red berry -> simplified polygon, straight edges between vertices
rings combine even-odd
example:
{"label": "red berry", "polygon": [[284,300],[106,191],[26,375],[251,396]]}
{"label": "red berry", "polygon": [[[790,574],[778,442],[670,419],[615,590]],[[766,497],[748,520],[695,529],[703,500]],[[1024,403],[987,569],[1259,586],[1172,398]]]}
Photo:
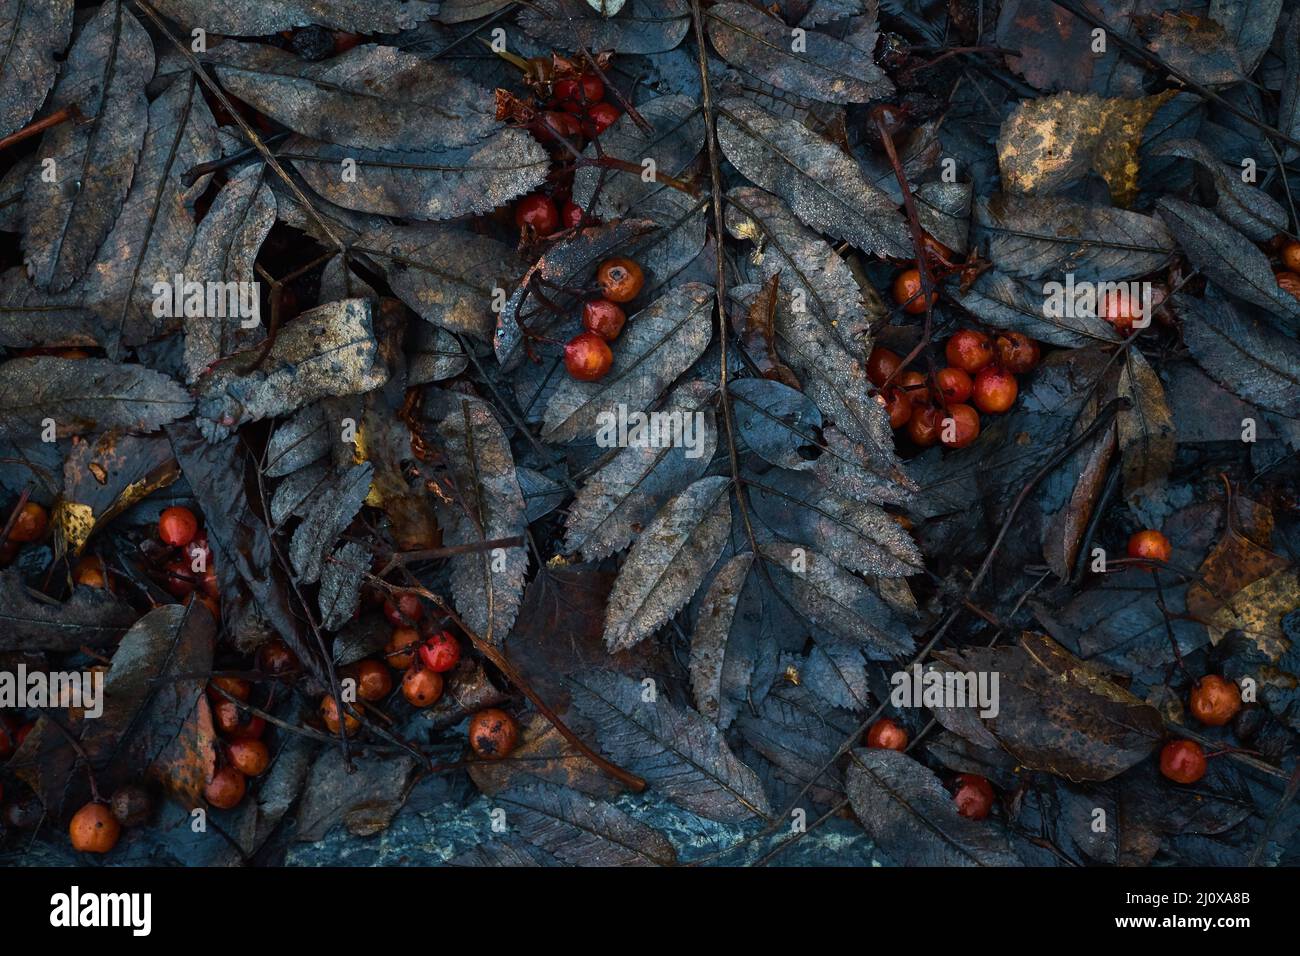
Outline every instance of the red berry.
{"label": "red berry", "polygon": [[959,368],[946,367],[939,370],[936,374],[937,384],[945,400],[950,403],[965,403],[972,395],[972,380],[969,374]]}
{"label": "red berry", "polygon": [[402,593],[397,596],[396,601],[391,598],[385,600],[383,604],[384,615],[390,624],[396,628],[406,626],[421,619],[424,612],[423,604],[416,595],[408,593]]}
{"label": "red berry", "polygon": [[621,112],[618,108],[607,102],[602,102],[594,105],[587,111],[587,119],[583,126],[583,132],[590,137],[598,136],[611,126],[620,116]]}
{"label": "red berry", "polygon": [[921,314],[937,300],[937,294],[933,292],[927,298],[923,293],[923,287],[919,269],[912,268],[900,272],[893,283],[892,292],[895,302],[909,314]]}
{"label": "red berry", "polygon": [[583,208],[571,200],[565,203],[561,212],[561,223],[566,228],[575,228],[582,224],[583,216]]}
{"label": "red berry", "polygon": [[88,803],[78,810],[69,824],[69,834],[73,848],[77,851],[102,854],[110,852],[115,846],[120,836],[121,827],[107,805],[98,803]]}
{"label": "red berry", "polygon": [[1018,393],[1018,383],[1014,375],[1005,369],[994,365],[990,365],[981,369],[975,376],[972,391],[972,400],[978,409],[987,414],[1000,414],[1010,409],[1014,403]]}
{"label": "red berry", "polygon": [[1172,545],[1168,538],[1158,531],[1153,529],[1146,529],[1135,533],[1130,537],[1127,546],[1127,553],[1130,558],[1141,559],[1154,562],[1167,563],[1172,553]]}
{"label": "red berry", "polygon": [[555,205],[551,198],[539,193],[535,193],[522,198],[515,208],[515,224],[526,238],[549,236],[559,227],[559,215]]}
{"label": "red berry", "polygon": [[995,347],[999,363],[1009,371],[1016,374],[1024,374],[1036,367],[1040,358],[1040,349],[1035,341],[1022,333],[1012,331],[998,333],[995,339]]}
{"label": "red berry", "polygon": [[21,543],[36,541],[43,536],[48,526],[48,513],[45,508],[35,502],[27,501],[20,509],[9,532],[9,540]]}
{"label": "red berry", "polygon": [[948,406],[947,415],[942,418],[940,428],[940,440],[946,447],[955,448],[966,447],[975,441],[980,431],[980,423],[977,411],[969,405],[958,403]]}
{"label": "red berry", "polygon": [[540,114],[532,124],[532,128],[537,138],[543,142],[555,141],[560,138],[572,141],[582,133],[582,128],[577,118],[567,113],[558,111],[548,111]]}
{"label": "red berry", "polygon": [[227,745],[227,756],[231,765],[245,776],[258,776],[266,771],[270,763],[269,750],[260,739],[237,739]]}
{"label": "red berry", "polygon": [[592,332],[582,332],[568,342],[564,350],[564,363],[571,377],[580,381],[596,381],[605,376],[612,366],[613,354],[604,338]]}
{"label": "red berry", "polygon": [[870,353],[867,363],[867,376],[876,387],[882,387],[895,373],[901,364],[901,356],[889,349],[877,346]]}
{"label": "red berry", "polygon": [[928,447],[937,443],[940,439],[940,431],[944,415],[940,410],[929,404],[917,404],[914,400],[911,418],[907,423],[908,434],[912,441],[919,447]]}
{"label": "red berry", "polygon": [[252,685],[247,681],[240,678],[220,676],[211,678],[208,690],[208,697],[214,704],[228,699],[214,688],[219,688],[240,701],[247,701],[251,695]]}
{"label": "red berry", "polygon": [[1138,296],[1131,295],[1127,288],[1122,287],[1107,292],[1098,307],[1099,316],[1113,325],[1116,331],[1127,336],[1133,331],[1135,321],[1142,317],[1142,304]]}
{"label": "red berry", "polygon": [[1160,755],[1160,770],[1165,777],[1177,783],[1188,784],[1194,783],[1203,777],[1207,768],[1207,759],[1200,745],[1193,741],[1182,739],[1171,741],[1164,746]]}
{"label": "red berry", "polygon": [[265,731],[265,719],[251,714],[245,719],[247,712],[243,710],[233,701],[225,699],[212,703],[213,722],[219,732],[232,739],[259,739]]}
{"label": "red berry", "polygon": [[990,783],[985,777],[975,774],[963,773],[956,778],[957,787],[954,793],[954,799],[959,815],[975,820],[982,820],[988,816],[994,801],[994,792]]}
{"label": "red berry", "polygon": [[1190,696],[1190,709],[1194,717],[1202,723],[1211,726],[1223,726],[1230,722],[1241,709],[1242,705],[1240,690],[1236,684],[1220,676],[1211,674],[1203,677],[1196,683]]}
{"label": "red berry", "polygon": [[583,310],[583,325],[586,330],[599,335],[607,341],[611,342],[617,339],[626,320],[626,314],[620,306],[606,299],[596,299],[585,302]]}
{"label": "red berry", "polygon": [[907,732],[899,725],[890,718],[882,718],[873,724],[868,730],[866,738],[867,745],[872,748],[902,751],[906,749],[909,738]]}
{"label": "red berry", "polygon": [[427,638],[418,651],[424,667],[437,673],[444,673],[453,669],[460,660],[461,649],[458,640],[449,632],[444,630],[436,633]]}
{"label": "red berry", "polygon": [[166,577],[164,583],[165,589],[175,597],[184,598],[194,591],[196,585],[195,576],[191,570],[190,564],[184,557],[170,562],[165,567]]}
{"label": "red berry", "polygon": [[895,386],[889,386],[882,394],[877,396],[877,400],[883,404],[889,417],[891,428],[898,429],[906,425],[912,416],[913,410],[912,402],[906,390]]}
{"label": "red berry", "polygon": [[208,803],[219,809],[233,809],[243,800],[247,788],[245,776],[237,769],[227,765],[216,772],[205,788],[204,795]]}
{"label": "red berry", "polygon": [[599,77],[594,74],[584,73],[575,78],[567,78],[556,81],[553,88],[553,98],[566,109],[568,104],[574,104],[580,107],[596,104],[604,99],[604,86]]}
{"label": "red berry", "polygon": [[160,540],[172,547],[183,547],[190,544],[198,530],[198,521],[193,512],[184,507],[174,506],[166,509],[161,513],[158,528]]}
{"label": "red berry", "polygon": [[403,695],[414,707],[421,708],[431,706],[440,698],[443,690],[443,679],[440,674],[426,668],[408,670],[403,677],[402,684]]}
{"label": "red berry", "polygon": [[642,289],[644,282],[644,275],[639,265],[632,260],[625,257],[617,257],[602,262],[596,272],[596,280],[605,298],[616,303],[625,303],[636,297]]}
{"label": "red berry", "polygon": [[945,348],[945,354],[948,364],[974,375],[994,360],[994,349],[987,335],[975,330],[963,329],[955,333],[948,341]]}
{"label": "red berry", "polygon": [[471,719],[469,727],[469,740],[472,749],[479,757],[489,759],[499,759],[509,756],[517,745],[519,737],[519,727],[510,715],[499,709],[491,708],[476,713]]}

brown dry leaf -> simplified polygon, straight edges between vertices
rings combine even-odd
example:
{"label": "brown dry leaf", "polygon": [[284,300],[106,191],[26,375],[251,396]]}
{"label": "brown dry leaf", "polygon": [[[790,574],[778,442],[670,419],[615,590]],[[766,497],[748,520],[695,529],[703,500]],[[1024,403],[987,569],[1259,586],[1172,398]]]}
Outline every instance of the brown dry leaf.
{"label": "brown dry leaf", "polygon": [[1276,572],[1245,587],[1228,600],[1206,621],[1212,643],[1217,644],[1232,630],[1240,631],[1274,662],[1289,649],[1291,642],[1284,635],[1281,624],[1282,618],[1300,606],[1300,574],[1294,569],[1288,568]]}
{"label": "brown dry leaf", "polygon": [[1174,95],[1170,90],[1158,95],[1136,99],[1100,97],[1092,94],[1065,93],[1023,102],[1003,123],[998,142],[999,163],[1005,192],[1044,196],[1094,170],[1108,183],[1114,204],[1127,207],[1136,194],[1139,168],[1138,152],[1145,127],[1160,106]]}
{"label": "brown dry leaf", "polygon": [[[1258,543],[1270,540],[1273,527],[1273,517],[1268,507],[1240,497],[1235,503],[1234,523],[1241,529],[1227,528],[1199,568],[1199,579],[1189,587],[1186,600],[1188,612],[1202,621],[1210,622],[1227,603],[1240,601],[1236,596],[1253,583],[1276,573],[1287,567],[1290,562]],[[1212,639],[1216,642],[1223,635],[1212,630]]]}
{"label": "brown dry leaf", "polygon": [[774,325],[779,287],[780,273],[772,275],[755,298],[748,311],[742,335],[742,341],[748,354],[754,358],[765,378],[777,381],[797,390],[802,388],[792,369],[784,364],[776,350]]}

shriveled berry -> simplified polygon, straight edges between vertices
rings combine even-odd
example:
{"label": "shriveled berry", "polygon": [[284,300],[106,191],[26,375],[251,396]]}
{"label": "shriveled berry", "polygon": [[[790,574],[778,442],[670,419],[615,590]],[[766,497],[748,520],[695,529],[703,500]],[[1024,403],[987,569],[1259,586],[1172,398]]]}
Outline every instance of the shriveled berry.
{"label": "shriveled berry", "polygon": [[618,257],[603,261],[597,269],[596,281],[606,299],[616,303],[626,303],[638,295],[644,284],[644,274],[639,265],[631,259],[624,257]]}
{"label": "shriveled berry", "polygon": [[900,271],[893,283],[892,290],[894,301],[908,314],[921,314],[936,301],[937,295],[933,291],[928,297],[923,294],[923,287],[920,271],[915,268]]}
{"label": "shriveled berry", "polygon": [[[331,734],[339,734],[340,725],[340,709],[333,695],[326,695],[322,700],[319,710],[322,719]],[[342,713],[342,725],[349,737],[360,728],[360,719],[345,709]]]}
{"label": "shriveled berry", "polygon": [[1279,288],[1296,298],[1300,300],[1300,276],[1295,273],[1287,271],[1283,271],[1275,274],[1275,280]]}
{"label": "shriveled berry", "polygon": [[948,406],[947,415],[942,418],[940,429],[940,440],[947,448],[962,448],[972,444],[979,435],[980,425],[978,413],[970,405],[956,403]]}
{"label": "shriveled berry", "polygon": [[621,115],[621,111],[612,104],[605,102],[594,104],[587,112],[587,119],[582,125],[583,132],[590,137],[597,137],[616,122]]}
{"label": "shriveled berry", "polygon": [[453,669],[460,660],[461,652],[460,645],[454,635],[445,630],[436,633],[427,638],[420,648],[419,654],[424,667],[437,673],[444,673]]}
{"label": "shriveled berry", "polygon": [[519,727],[510,715],[500,709],[488,708],[475,714],[471,719],[469,727],[469,743],[475,754],[482,758],[491,759],[499,759],[509,756],[517,745],[519,737]]}
{"label": "shriveled berry", "polygon": [[891,429],[899,429],[906,425],[912,416],[913,409],[912,402],[906,390],[895,386],[890,386],[881,394],[877,396],[877,400],[883,403],[889,417]]}
{"label": "shriveled berry", "polygon": [[232,766],[227,766],[217,770],[205,788],[204,796],[208,803],[217,808],[227,810],[235,808],[244,798],[247,788],[246,778],[239,770]]}
{"label": "shriveled berry", "polygon": [[972,400],[979,410],[987,414],[1000,414],[1009,410],[1013,405],[1018,393],[1018,382],[1014,375],[1005,369],[995,365],[990,365],[983,368],[976,374],[972,389]]}
{"label": "shriveled berry", "polygon": [[949,366],[961,369],[973,376],[992,362],[995,356],[993,346],[988,336],[976,330],[962,329],[950,337],[945,347],[945,356]]}
{"label": "shriveled berry", "polygon": [[1223,726],[1230,722],[1242,708],[1241,691],[1235,683],[1218,675],[1209,674],[1203,677],[1195,684],[1191,693],[1189,704],[1192,715],[1201,723],[1211,726]]}
{"label": "shriveled berry", "polygon": [[152,815],[153,807],[153,799],[145,789],[137,785],[129,784],[117,788],[110,800],[110,808],[114,818],[124,827],[137,827],[146,824]]}
{"label": "shriveled berry", "polygon": [[417,669],[412,668],[403,676],[402,685],[403,696],[414,706],[420,708],[431,706],[440,698],[443,690],[443,679],[440,674],[426,668]]}
{"label": "shriveled berry", "polygon": [[964,772],[956,777],[956,789],[954,793],[954,802],[960,815],[973,820],[982,820],[988,816],[994,801],[994,793],[991,783],[983,776]]}
{"label": "shriveled berry", "polygon": [[889,749],[901,752],[906,749],[909,737],[905,729],[890,718],[881,718],[868,729],[866,740],[868,747],[879,749]]}
{"label": "shriveled berry", "polygon": [[1163,563],[1167,563],[1172,554],[1172,546],[1170,540],[1159,531],[1152,529],[1145,529],[1135,533],[1129,538],[1127,546],[1127,553],[1130,558],[1134,558]]}
{"label": "shriveled berry", "polygon": [[394,599],[390,598],[385,600],[383,606],[383,612],[388,622],[395,628],[406,626],[421,619],[424,612],[424,607],[418,596],[408,593],[401,593]]}
{"label": "shriveled berry", "polygon": [[24,503],[19,511],[9,532],[9,539],[21,543],[36,541],[43,536],[48,526],[48,513],[44,507],[37,503],[29,501]]}
{"label": "shriveled berry", "polygon": [[571,377],[580,381],[595,381],[601,379],[609,372],[613,362],[613,354],[604,338],[592,332],[584,331],[576,336],[567,343],[564,350],[564,364]]}
{"label": "shriveled berry", "polygon": [[969,374],[959,368],[946,367],[939,370],[936,374],[936,380],[940,391],[948,403],[965,403],[972,395],[972,380]]}
{"label": "shriveled berry", "polygon": [[606,299],[587,300],[583,308],[583,326],[587,331],[597,334],[607,341],[612,342],[619,336],[626,320],[626,315],[623,309],[615,303]]}
{"label": "shriveled berry", "polygon": [[385,658],[390,667],[401,669],[409,668],[414,660],[417,648],[421,640],[419,633],[416,629],[408,627],[398,627],[393,630],[390,639],[385,649]]}
{"label": "shriveled berry", "polygon": [[296,671],[299,667],[299,660],[291,648],[282,639],[274,638],[260,645],[257,654],[257,659],[260,670],[267,674],[279,676]]}
{"label": "shriveled berry", "polygon": [[559,213],[552,199],[540,193],[535,193],[522,198],[515,208],[515,223],[525,238],[544,237],[554,232],[559,226]]}
{"label": "shriveled berry", "polygon": [[900,366],[903,358],[891,350],[877,345],[868,356],[867,367],[867,374],[870,381],[877,387],[882,387],[895,373]]}
{"label": "shriveled berry", "polygon": [[320,26],[311,25],[293,31],[290,46],[299,57],[310,62],[320,61],[335,54],[335,39],[332,31]]}
{"label": "shriveled berry", "polygon": [[164,543],[172,547],[183,547],[193,542],[198,530],[198,519],[188,508],[174,506],[163,510],[160,516],[158,527],[159,537]]}
{"label": "shriveled berry", "polygon": [[364,659],[355,665],[354,674],[357,696],[361,699],[374,702],[384,698],[392,691],[393,681],[390,671],[384,664],[372,659]]}
{"label": "shriveled berry", "polygon": [[928,447],[937,443],[940,439],[940,432],[943,414],[940,410],[929,404],[918,404],[914,402],[911,417],[907,424],[908,437],[919,447]]}
{"label": "shriveled berry", "polygon": [[1116,332],[1126,336],[1130,335],[1136,327],[1145,327],[1137,324],[1143,321],[1143,304],[1140,296],[1131,294],[1127,288],[1122,287],[1106,292],[1098,306],[1098,316],[1113,325]]}
{"label": "shriveled berry", "polygon": [[1203,777],[1207,768],[1207,761],[1203,750],[1199,744],[1190,740],[1181,739],[1171,741],[1162,748],[1160,756],[1160,770],[1165,777],[1177,783],[1186,784],[1195,783]]}
{"label": "shriveled berry", "polygon": [[994,342],[998,360],[1003,367],[1014,374],[1024,374],[1030,372],[1037,366],[1041,355],[1038,343],[1022,333],[1009,331],[998,333]]}
{"label": "shriveled berry", "polygon": [[92,802],[85,805],[75,813],[69,825],[69,833],[73,847],[76,851],[102,854],[110,852],[116,845],[120,837],[121,827],[107,805]]}
{"label": "shriveled berry", "polygon": [[265,772],[271,762],[268,747],[259,739],[238,739],[227,745],[226,752],[229,763],[245,776],[252,777],[258,776]]}

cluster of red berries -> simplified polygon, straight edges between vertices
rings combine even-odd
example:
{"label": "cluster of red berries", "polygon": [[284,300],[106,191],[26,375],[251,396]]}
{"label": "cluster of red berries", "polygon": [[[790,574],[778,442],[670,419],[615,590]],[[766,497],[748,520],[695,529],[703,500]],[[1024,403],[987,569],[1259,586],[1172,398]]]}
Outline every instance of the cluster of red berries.
{"label": "cluster of red berries", "polygon": [[169,550],[163,562],[163,586],[171,594],[187,603],[196,599],[203,603],[216,619],[220,619],[219,587],[207,535],[200,531],[198,518],[188,508],[175,506],[162,510],[158,525],[158,538]]}
{"label": "cluster of red berries", "polygon": [[240,677],[215,677],[210,683],[208,694],[215,726],[225,742],[223,748],[224,762],[208,782],[204,792],[206,802],[219,809],[232,809],[241,803],[247,791],[247,778],[262,775],[270,766],[270,753],[262,739],[267,722],[239,705],[247,703],[252,693],[252,685]]}
{"label": "cluster of red berries", "polygon": [[[1189,699],[1189,711],[1196,720],[1207,726],[1218,727],[1229,724],[1243,708],[1240,688],[1233,682],[1218,675],[1210,674],[1199,679],[1193,687]],[[1160,753],[1160,770],[1165,777],[1177,783],[1191,784],[1200,780],[1207,771],[1207,756],[1199,743],[1186,739],[1175,739],[1165,744]]]}
{"label": "cluster of red berries", "polygon": [[877,398],[887,411],[892,429],[904,429],[915,445],[926,448],[938,443],[957,449],[973,443],[980,431],[979,413],[1000,414],[1010,410],[1018,394],[1017,375],[1028,373],[1038,364],[1040,353],[1038,343],[1019,332],[999,332],[994,339],[977,330],[961,329],[949,339],[944,350],[948,365],[937,372],[932,386],[923,373],[902,368],[902,357],[887,348],[876,347],[868,358],[867,375],[880,391]]}
{"label": "cluster of red berries", "polygon": [[[987,817],[992,809],[995,795],[991,784],[984,776],[964,772],[956,777],[952,787],[954,802],[960,815],[975,820],[981,820]],[[869,727],[865,738],[868,747],[879,749],[889,749],[904,752],[909,744],[909,736],[906,730],[890,718],[881,718]]]}
{"label": "cluster of red berries", "polygon": [[609,345],[619,336],[626,320],[626,314],[622,306],[636,297],[644,286],[644,276],[639,264],[625,257],[616,257],[601,262],[596,272],[596,282],[601,296],[588,300],[583,307],[583,330],[564,346],[564,364],[571,377],[580,381],[596,381],[608,374],[613,362],[613,353]]}
{"label": "cluster of red berries", "polygon": [[[622,115],[618,108],[606,101],[604,83],[594,73],[580,73],[555,80],[551,87],[551,95],[529,126],[543,143],[563,138],[577,149],[583,136],[595,139]],[[556,191],[555,197],[539,192],[521,198],[515,208],[515,224],[519,228],[521,241],[528,242],[548,236],[562,228],[569,229],[581,225],[584,220],[584,210],[569,197],[567,187]]]}

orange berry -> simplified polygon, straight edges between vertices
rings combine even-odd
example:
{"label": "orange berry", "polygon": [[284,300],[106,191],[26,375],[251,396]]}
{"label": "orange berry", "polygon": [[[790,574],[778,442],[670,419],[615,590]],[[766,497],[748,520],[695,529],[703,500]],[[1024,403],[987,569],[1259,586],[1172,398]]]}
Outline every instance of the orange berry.
{"label": "orange berry", "polygon": [[[331,734],[338,734],[340,727],[340,708],[332,695],[326,695],[322,700],[319,710],[321,717]],[[360,719],[351,713],[344,710],[342,714],[343,724],[347,736],[354,734],[360,727]]]}
{"label": "orange berry", "polygon": [[1191,712],[1198,721],[1209,726],[1223,726],[1230,722],[1242,708],[1241,691],[1235,683],[1217,675],[1209,674],[1197,681],[1191,693],[1189,702]]}
{"label": "orange berry", "polygon": [[590,331],[586,331],[577,335],[567,343],[564,349],[564,364],[571,377],[580,381],[595,381],[604,377],[612,366],[613,354],[604,338]]}
{"label": "orange berry", "polygon": [[960,368],[946,367],[939,370],[936,374],[937,384],[946,401],[950,403],[959,403],[966,402],[972,394],[972,380],[969,374]]}
{"label": "orange berry", "polygon": [[420,633],[415,629],[408,627],[396,627],[393,631],[385,650],[386,661],[391,667],[401,669],[409,668],[414,660],[417,646],[421,643]]}
{"label": "orange berry", "polygon": [[901,752],[906,749],[909,737],[905,729],[889,718],[881,718],[868,729],[866,740],[868,747],[879,749],[889,749]]}
{"label": "orange berry", "polygon": [[973,376],[994,360],[994,349],[987,335],[976,330],[962,329],[950,337],[945,347],[945,355],[949,366],[961,369]]}
{"label": "orange berry", "polygon": [[270,763],[270,756],[268,748],[261,740],[251,739],[238,739],[227,745],[227,756],[231,765],[246,776],[258,776],[266,771]]}
{"label": "orange berry", "polygon": [[583,326],[587,331],[598,335],[607,341],[612,342],[619,336],[626,320],[626,314],[620,306],[606,299],[587,300],[583,308]]}
{"label": "orange berry", "polygon": [[217,771],[205,787],[204,796],[208,803],[217,808],[227,810],[235,808],[243,800],[247,789],[246,778],[239,770],[232,766],[226,766]]}
{"label": "orange berry", "polygon": [[9,540],[21,543],[36,541],[43,536],[48,526],[48,513],[44,507],[34,502],[28,501],[20,508],[9,533]]}
{"label": "orange berry", "polygon": [[1000,332],[995,339],[995,347],[999,361],[1004,368],[1015,374],[1024,374],[1036,367],[1040,358],[1040,348],[1034,340],[1019,332]]}
{"label": "orange berry", "polygon": [[198,520],[188,508],[174,506],[166,509],[161,513],[158,526],[159,538],[166,544],[172,547],[184,547],[192,542],[198,530]]}
{"label": "orange berry", "polygon": [[519,727],[510,715],[500,709],[490,708],[477,713],[472,717],[469,727],[469,739],[472,750],[481,758],[498,759],[509,756],[517,745],[519,737]]}
{"label": "orange berry", "polygon": [[927,298],[923,293],[923,287],[920,273],[917,268],[903,270],[895,279],[892,288],[893,299],[907,314],[923,314],[937,299],[937,294],[933,292]]}
{"label": "orange berry", "polygon": [[1183,739],[1171,741],[1164,746],[1160,755],[1160,770],[1165,777],[1177,783],[1188,784],[1194,783],[1203,777],[1207,768],[1207,759],[1201,746],[1193,741]]}
{"label": "orange berry", "polygon": [[941,420],[940,431],[940,440],[946,447],[955,448],[965,447],[973,443],[978,436],[980,429],[979,416],[975,409],[965,404],[958,403],[949,405],[946,416]]}
{"label": "orange berry", "polygon": [[642,289],[644,282],[644,275],[639,265],[632,260],[625,257],[616,257],[603,262],[597,269],[596,280],[605,298],[616,303],[625,303],[635,298]]}
{"label": "orange berry", "polygon": [[443,690],[443,679],[440,674],[426,668],[413,669],[407,671],[402,680],[402,690],[405,697],[414,707],[421,708],[431,706],[440,698]]}
{"label": "orange berry", "polygon": [[96,803],[87,803],[75,813],[69,825],[69,833],[73,847],[76,851],[102,854],[111,851],[119,841],[121,826],[107,805]]}
{"label": "orange berry", "polygon": [[1010,409],[1014,403],[1018,393],[1018,382],[1012,373],[1001,367],[990,365],[981,369],[975,377],[972,390],[972,400],[979,410],[987,414],[1000,414]]}
{"label": "orange berry", "polygon": [[877,346],[873,349],[868,358],[866,371],[869,379],[877,387],[883,386],[897,370],[901,364],[902,358],[896,353],[886,348]]}
{"label": "orange berry", "polygon": [[1130,558],[1134,558],[1163,563],[1167,563],[1172,553],[1172,545],[1168,538],[1158,531],[1153,529],[1145,529],[1133,534],[1129,539],[1127,546],[1127,553]]}

